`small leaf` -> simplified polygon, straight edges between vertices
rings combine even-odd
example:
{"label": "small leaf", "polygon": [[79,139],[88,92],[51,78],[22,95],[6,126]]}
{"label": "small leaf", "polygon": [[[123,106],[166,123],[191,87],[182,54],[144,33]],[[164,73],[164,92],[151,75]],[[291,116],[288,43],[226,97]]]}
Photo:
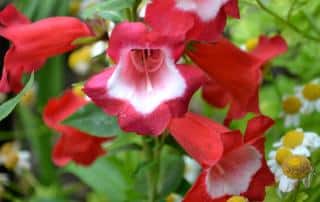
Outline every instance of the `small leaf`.
{"label": "small leaf", "polygon": [[134,2],[134,0],[109,0],[104,2],[103,2],[92,5],[85,9],[81,16],[86,19],[92,19],[98,16],[99,17],[116,22],[121,22],[124,18],[123,14],[122,16],[122,11],[127,8],[131,8]]}
{"label": "small leaf", "polygon": [[13,98],[9,100],[1,105],[0,106],[0,121],[1,121],[5,118],[13,111],[16,106],[20,101],[25,93],[27,93],[32,87],[34,80],[34,74],[32,73],[28,82],[22,91],[17,95]]}
{"label": "small leaf", "polygon": [[118,126],[117,121],[115,117],[109,116],[106,114],[99,108],[93,104],[90,103],[80,109],[75,113],[69,117],[65,120],[64,121],[65,124],[76,128],[84,132],[100,137],[108,137],[115,136],[121,133],[123,133],[122,132]]}
{"label": "small leaf", "polygon": [[72,173],[79,177],[82,181],[89,185],[93,190],[99,194],[103,194],[107,197],[108,201],[126,201],[127,196],[126,195],[127,191],[131,188],[132,184],[130,177],[127,171],[125,166],[119,160],[114,157],[110,156],[106,158],[100,158],[93,164],[89,167],[82,167],[75,164],[71,164],[66,167],[67,170]]}

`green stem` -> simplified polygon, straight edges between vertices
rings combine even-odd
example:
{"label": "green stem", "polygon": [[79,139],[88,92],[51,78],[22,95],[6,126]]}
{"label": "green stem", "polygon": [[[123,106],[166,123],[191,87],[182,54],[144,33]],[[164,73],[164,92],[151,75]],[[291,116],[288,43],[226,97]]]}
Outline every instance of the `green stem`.
{"label": "green stem", "polygon": [[318,37],[313,36],[306,33],[298,28],[293,24],[284,19],[276,13],[265,6],[261,1],[262,0],[256,0],[257,4],[261,7],[260,8],[272,16],[277,19],[281,22],[286,25],[291,29],[305,38],[313,41],[320,42],[320,38]]}
{"label": "green stem", "polygon": [[161,135],[163,136],[157,137],[154,141],[155,143],[153,148],[150,148],[150,143],[147,141],[151,139],[145,138],[144,137],[143,146],[146,159],[148,162],[152,162],[152,165],[148,172],[148,177],[147,175],[149,191],[148,192],[148,202],[156,202],[157,197],[158,193],[158,185],[160,169],[161,157],[161,152],[165,142],[166,134]]}
{"label": "green stem", "polygon": [[299,2],[297,0],[293,0],[292,4],[290,6],[289,10],[287,14],[287,21],[289,21],[290,20],[295,7],[297,2]]}

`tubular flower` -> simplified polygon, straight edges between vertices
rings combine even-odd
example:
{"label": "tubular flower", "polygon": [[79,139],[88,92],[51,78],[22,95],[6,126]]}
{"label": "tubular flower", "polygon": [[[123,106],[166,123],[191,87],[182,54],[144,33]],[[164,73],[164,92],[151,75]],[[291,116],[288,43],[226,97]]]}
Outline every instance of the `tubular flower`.
{"label": "tubular flower", "polygon": [[70,126],[64,125],[61,122],[82,107],[88,103],[86,99],[78,95],[74,91],[69,90],[64,93],[62,97],[53,99],[49,101],[44,110],[43,117],[46,125],[55,130],[61,134],[61,136],[54,148],[53,155],[53,160],[55,164],[59,166],[63,166],[72,161],[82,165],[90,165],[94,160],[100,156],[104,155],[106,153],[101,146],[103,142],[111,140],[111,138],[101,138],[92,136],[89,134],[80,131]]}
{"label": "tubular flower", "polygon": [[[232,44],[225,39],[221,39],[217,42],[213,44],[194,44],[193,48],[187,52],[188,54],[193,61],[202,69],[207,73],[209,78],[203,88],[203,97],[206,101],[214,106],[221,108],[231,104],[224,124],[228,125],[232,120],[242,118],[247,112],[259,113],[258,91],[262,78],[262,67],[267,61],[284,52],[287,50],[287,45],[283,38],[279,36],[268,38],[261,35],[258,45],[249,53],[243,51]],[[224,58],[233,58],[227,60]]]}
{"label": "tubular flower", "polygon": [[[87,26],[78,19],[70,17],[56,17],[48,18],[32,23],[12,5],[8,5],[5,9],[0,12],[0,35],[13,43],[7,52],[4,61],[4,66],[0,83],[0,92],[11,92],[9,91],[19,92],[23,86],[21,82],[22,75],[25,73],[30,73],[39,69],[45,62],[47,58],[66,52],[74,48],[72,42],[77,38],[91,35],[91,32]],[[64,30],[63,32],[56,30]]]}
{"label": "tubular flower", "polygon": [[[247,129],[244,137],[237,131],[230,131],[226,129],[224,133],[221,135],[224,145],[224,151],[222,157],[215,163],[208,167],[204,167],[202,172],[193,186],[188,192],[184,200],[186,202],[200,201],[213,202],[223,202],[243,199],[243,200],[247,198],[250,201],[263,201],[265,194],[265,187],[274,183],[274,177],[267,167],[264,155],[264,133],[274,122],[270,119],[263,116],[259,116],[249,121]],[[235,196],[243,196],[233,198]]]}
{"label": "tubular flower", "polygon": [[91,78],[86,84],[84,90],[94,103],[103,108],[107,114],[118,116],[119,125],[123,130],[143,134],[159,135],[164,131],[172,117],[182,116],[187,110],[189,101],[193,93],[201,86],[203,79],[203,73],[197,68],[185,65],[179,65],[174,62],[179,58],[184,48],[183,43],[161,35],[148,29],[143,23],[132,23],[124,22],[115,27],[111,36],[108,51],[108,55],[117,63],[112,67],[108,68],[101,73]]}
{"label": "tubular flower", "polygon": [[[164,0],[153,0],[147,7],[145,21],[153,28],[163,33],[170,34],[174,33],[181,37],[186,37],[190,40],[203,40],[210,41],[216,39],[223,31],[226,24],[227,15],[237,18],[239,18],[238,0]],[[166,15],[159,17],[159,13],[166,13]]]}

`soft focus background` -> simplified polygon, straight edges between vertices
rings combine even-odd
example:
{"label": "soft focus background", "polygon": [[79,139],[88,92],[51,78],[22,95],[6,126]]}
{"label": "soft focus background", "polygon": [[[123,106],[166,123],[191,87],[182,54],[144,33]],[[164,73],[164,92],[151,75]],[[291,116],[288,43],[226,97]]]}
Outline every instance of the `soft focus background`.
{"label": "soft focus background", "polygon": [[[52,16],[78,16],[93,26],[98,27],[96,31],[101,33],[100,41],[91,43],[89,42],[68,54],[49,59],[45,67],[35,74],[35,83],[12,114],[0,123],[0,155],[7,155],[4,149],[5,145],[14,148],[19,157],[19,161],[23,160],[22,165],[23,172],[18,172],[13,168],[4,165],[0,165],[0,197],[0,201],[18,201],[45,202],[80,201],[95,202],[142,201],[138,199],[145,194],[144,169],[151,165],[144,161],[139,151],[139,143],[142,138],[128,134],[120,134],[112,144],[105,145],[109,152],[108,156],[100,158],[91,166],[86,168],[71,164],[62,168],[55,167],[51,160],[52,147],[59,136],[45,126],[42,119],[42,111],[49,98],[60,95],[65,89],[84,81],[92,74],[98,72],[110,63],[105,56],[108,36],[113,24],[131,17],[127,7],[104,6],[98,2],[119,1],[128,4],[129,0],[18,0],[14,1],[0,0],[0,9],[4,8],[7,3],[12,2],[26,15],[33,21]],[[263,113],[273,118],[276,122],[275,126],[269,131],[267,142],[267,152],[271,149],[272,143],[279,139],[289,129],[284,126],[283,99],[287,96],[294,95],[297,87],[302,86],[311,81],[315,81],[320,78],[320,0],[263,0],[259,1],[251,0],[239,0],[241,9],[241,20],[229,19],[225,35],[240,47],[253,43],[261,34],[268,35],[281,34],[289,44],[289,52],[269,63],[265,69],[263,84],[260,93],[260,105]],[[183,178],[183,174],[195,168],[182,158],[184,154],[172,139],[168,139],[168,144],[176,147],[166,147],[161,157],[166,163],[162,164],[160,175],[162,193],[168,202],[174,201],[174,195],[169,195],[173,191],[182,196],[190,186],[189,182]],[[318,190],[320,185],[320,177],[318,173],[320,169],[320,151],[315,151],[312,157],[312,162],[319,167],[314,168],[315,174],[312,186],[300,192],[298,198],[300,202],[320,202],[320,194]],[[226,110],[216,109],[203,102],[199,92],[192,101],[191,108],[221,122],[225,116]],[[320,134],[320,113],[316,112],[306,115],[299,115],[301,119],[299,126],[307,131],[312,131]],[[4,55],[9,46],[9,42],[0,37],[0,67],[2,64]],[[269,188],[266,202],[273,202],[281,201],[276,192],[275,188]],[[232,128],[245,129],[247,119],[253,116],[249,114],[242,120],[232,122]],[[4,102],[14,95],[0,94],[0,102]],[[143,14],[143,2],[138,9]]]}

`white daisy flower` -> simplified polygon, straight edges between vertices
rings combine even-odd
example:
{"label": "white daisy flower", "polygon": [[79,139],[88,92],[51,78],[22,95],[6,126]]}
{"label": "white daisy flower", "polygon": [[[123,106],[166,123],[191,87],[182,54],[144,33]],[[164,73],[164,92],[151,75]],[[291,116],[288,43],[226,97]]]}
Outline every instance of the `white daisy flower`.
{"label": "white daisy flower", "polygon": [[291,149],[295,155],[296,154],[303,155],[309,157],[313,151],[319,148],[320,148],[320,136],[313,132],[304,132],[300,127],[299,129],[293,130],[288,132],[282,137],[280,141],[274,143],[273,147],[285,147]]}
{"label": "white daisy flower", "polygon": [[23,171],[28,170],[31,168],[30,157],[30,153],[27,151],[19,150],[19,147],[17,143],[13,142],[8,142],[3,145],[0,149],[0,163],[2,163],[7,169],[15,171],[18,174],[22,174]]}
{"label": "white daisy flower", "polygon": [[285,96],[282,101],[282,107],[283,111],[284,123],[285,127],[289,127],[293,126],[295,127],[299,126],[300,122],[300,114],[302,107],[302,103],[298,96],[292,95],[294,96]]}
{"label": "white daisy flower", "polygon": [[296,90],[298,95],[302,100],[302,112],[307,114],[315,111],[320,112],[320,86],[319,82],[315,81],[313,81],[301,87],[298,87]]}
{"label": "white daisy flower", "polygon": [[193,184],[197,178],[201,169],[201,166],[194,160],[188,156],[185,156],[183,157],[185,165],[184,178],[191,184]]}

